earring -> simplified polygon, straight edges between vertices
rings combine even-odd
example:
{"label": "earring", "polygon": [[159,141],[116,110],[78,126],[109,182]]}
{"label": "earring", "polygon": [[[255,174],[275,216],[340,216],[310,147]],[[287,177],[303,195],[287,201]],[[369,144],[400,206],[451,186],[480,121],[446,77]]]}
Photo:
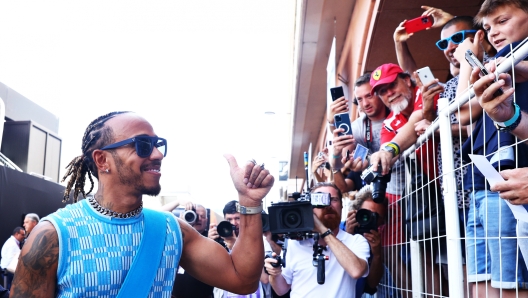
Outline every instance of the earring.
{"label": "earring", "polygon": [[109,169],[107,169],[106,168],[105,173],[109,173]]}

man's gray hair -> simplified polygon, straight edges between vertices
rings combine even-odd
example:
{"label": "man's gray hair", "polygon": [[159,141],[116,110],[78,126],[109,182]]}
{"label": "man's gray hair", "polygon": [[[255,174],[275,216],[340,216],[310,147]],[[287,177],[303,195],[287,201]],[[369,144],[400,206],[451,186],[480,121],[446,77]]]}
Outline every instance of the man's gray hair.
{"label": "man's gray hair", "polygon": [[[362,207],[365,201],[370,200],[368,199],[373,200],[373,196],[372,194],[373,190],[371,184],[369,184],[364,186],[356,193],[355,198],[351,203],[349,211],[362,209]],[[384,206],[385,214],[380,214],[380,217],[381,216],[385,219],[387,218],[388,202],[387,198],[384,198],[383,202],[381,204],[385,205]]]}
{"label": "man's gray hair", "polygon": [[38,215],[35,213],[29,213],[24,217],[29,218],[34,221],[38,223],[40,219]]}
{"label": "man's gray hair", "polygon": [[199,204],[196,204],[196,209],[200,207],[205,209],[206,212],[205,213],[206,219],[208,217],[207,214],[207,207],[206,209],[203,205]]}
{"label": "man's gray hair", "polygon": [[355,194],[355,198],[352,202],[350,210],[357,210],[361,209],[362,206],[365,201],[369,199],[372,199],[372,186],[369,184],[364,186]]}

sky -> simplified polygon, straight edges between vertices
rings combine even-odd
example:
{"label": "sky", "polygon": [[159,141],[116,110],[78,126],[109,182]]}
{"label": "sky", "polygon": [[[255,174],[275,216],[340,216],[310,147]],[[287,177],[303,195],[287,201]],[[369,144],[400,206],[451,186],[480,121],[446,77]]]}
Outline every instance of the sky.
{"label": "sky", "polygon": [[[194,201],[220,211],[226,202],[237,198],[223,154],[231,153],[242,163],[253,158],[276,173],[279,160],[288,160],[290,152],[291,110],[294,81],[292,77],[296,4],[294,0],[238,1],[233,0],[129,1],[118,0],[92,1],[1,1],[0,6],[0,81],[59,117],[59,135],[62,139],[61,169],[80,153],[81,139],[86,126],[94,119],[108,112],[120,110],[137,112],[152,124],[157,135],[168,139],[168,153],[162,164],[162,195],[189,191]],[[278,187],[273,187],[268,198],[278,201]],[[265,111],[273,111],[276,115],[265,115]]]}

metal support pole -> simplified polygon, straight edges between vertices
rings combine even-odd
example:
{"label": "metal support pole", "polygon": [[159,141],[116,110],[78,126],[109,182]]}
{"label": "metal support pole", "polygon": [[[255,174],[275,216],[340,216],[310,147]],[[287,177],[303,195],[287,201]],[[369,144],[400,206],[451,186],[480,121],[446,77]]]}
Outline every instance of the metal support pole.
{"label": "metal support pole", "polygon": [[424,276],[423,267],[423,260],[420,247],[420,242],[410,239],[409,242],[411,258],[411,265],[412,287],[412,298],[421,298],[424,291],[424,284],[423,280]]}
{"label": "metal support pole", "polygon": [[464,297],[464,280],[462,265],[463,264],[462,257],[460,234],[459,213],[457,204],[456,183],[453,153],[452,135],[449,110],[443,108],[448,107],[448,99],[442,97],[438,102],[438,108],[442,111],[439,115],[440,135],[441,152],[443,172],[442,174],[443,184],[443,195],[445,211],[446,234],[448,266],[449,286],[449,292],[451,297]]}

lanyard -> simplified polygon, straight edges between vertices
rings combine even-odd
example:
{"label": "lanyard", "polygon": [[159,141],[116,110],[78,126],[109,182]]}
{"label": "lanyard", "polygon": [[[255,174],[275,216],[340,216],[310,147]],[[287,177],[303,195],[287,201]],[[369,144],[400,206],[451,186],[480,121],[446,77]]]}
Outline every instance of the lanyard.
{"label": "lanyard", "polygon": [[370,144],[372,140],[372,133],[371,120],[367,117],[365,117],[365,123],[366,127],[365,132],[365,138],[367,146],[368,149],[371,150],[371,148]]}

